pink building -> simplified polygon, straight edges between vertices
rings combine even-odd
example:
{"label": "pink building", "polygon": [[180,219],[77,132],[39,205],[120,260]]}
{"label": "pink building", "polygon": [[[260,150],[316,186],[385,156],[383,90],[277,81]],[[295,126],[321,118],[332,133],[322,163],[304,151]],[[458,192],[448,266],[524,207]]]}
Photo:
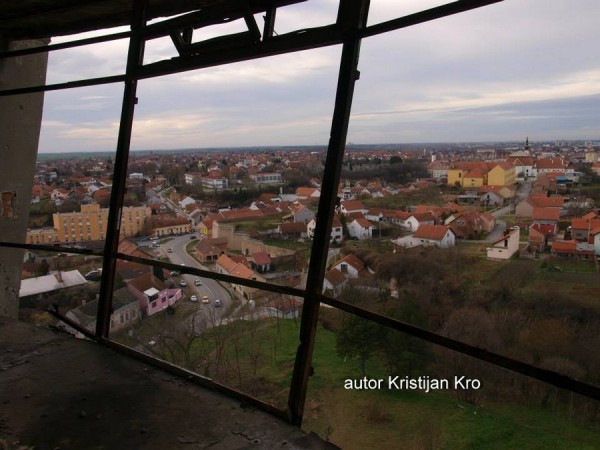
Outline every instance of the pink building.
{"label": "pink building", "polygon": [[158,312],[164,311],[168,307],[173,305],[182,298],[183,294],[180,288],[168,288],[163,280],[160,280],[153,272],[149,272],[127,282],[127,288],[137,299],[139,303],[141,312],[143,317],[148,317]]}

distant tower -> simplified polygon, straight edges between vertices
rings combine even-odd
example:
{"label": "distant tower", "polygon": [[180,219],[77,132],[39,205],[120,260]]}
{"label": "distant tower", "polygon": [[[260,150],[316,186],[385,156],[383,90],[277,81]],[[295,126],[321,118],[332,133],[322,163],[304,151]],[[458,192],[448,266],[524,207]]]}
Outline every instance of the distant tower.
{"label": "distant tower", "polygon": [[525,148],[524,147],[525,151],[529,152],[530,149],[529,144],[528,137],[526,137]]}

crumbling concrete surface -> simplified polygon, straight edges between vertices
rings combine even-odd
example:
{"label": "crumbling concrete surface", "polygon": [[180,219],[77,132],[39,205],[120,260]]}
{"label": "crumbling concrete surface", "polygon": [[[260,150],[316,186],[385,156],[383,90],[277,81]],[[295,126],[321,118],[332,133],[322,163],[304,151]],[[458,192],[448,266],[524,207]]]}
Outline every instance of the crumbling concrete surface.
{"label": "crumbling concrete surface", "polygon": [[90,341],[78,340],[65,333],[0,317],[0,449],[54,450],[81,449],[131,450],[138,449],[160,450],[181,449],[337,449],[314,434],[307,435],[300,430],[267,413],[241,405],[238,401],[194,384]]}

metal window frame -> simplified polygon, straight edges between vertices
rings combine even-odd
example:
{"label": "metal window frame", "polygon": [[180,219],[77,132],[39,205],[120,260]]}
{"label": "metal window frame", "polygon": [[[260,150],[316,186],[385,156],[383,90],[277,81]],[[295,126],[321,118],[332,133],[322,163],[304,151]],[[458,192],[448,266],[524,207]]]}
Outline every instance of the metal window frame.
{"label": "metal window frame", "polygon": [[[193,380],[202,385],[242,399],[300,426],[302,421],[317,327],[320,304],[325,304],[437,345],[600,401],[600,388],[548,370],[472,346],[321,294],[330,232],[335,207],[355,82],[359,75],[358,68],[360,42],[364,38],[423,23],[502,1],[498,0],[461,0],[367,27],[369,0],[340,0],[336,24],[273,36],[277,8],[286,2],[277,2],[267,11],[262,42],[255,39],[259,32],[247,10],[240,13],[238,18],[244,18],[254,37],[253,42],[237,41],[224,51],[222,47],[202,47],[197,53],[143,66],[144,42],[149,39],[170,35],[177,46],[189,44],[189,26],[198,25],[198,13],[193,13],[146,27],[145,16],[148,0],[134,0],[132,10],[131,31],[30,49],[0,53],[0,59],[81,46],[123,38],[130,38],[125,74],[47,85],[0,91],[0,96],[25,94],[120,82],[124,83],[123,99],[105,246],[102,252],[59,245],[40,245],[0,242],[0,247],[27,249],[100,256],[104,258],[96,331],[92,337],[98,342]],[[340,44],[342,48],[335,103],[324,173],[322,195],[319,202],[316,227],[306,288],[302,289],[280,286],[123,254],[118,251],[120,212],[122,208],[136,95],[137,82],[142,79],[275,55]],[[136,262],[279,293],[300,297],[304,300],[298,349],[292,375],[286,412],[270,404],[191,372],[111,341],[109,335],[110,312],[117,259]],[[200,24],[219,23],[217,16],[203,17]],[[56,311],[50,312],[57,317],[64,318]]]}

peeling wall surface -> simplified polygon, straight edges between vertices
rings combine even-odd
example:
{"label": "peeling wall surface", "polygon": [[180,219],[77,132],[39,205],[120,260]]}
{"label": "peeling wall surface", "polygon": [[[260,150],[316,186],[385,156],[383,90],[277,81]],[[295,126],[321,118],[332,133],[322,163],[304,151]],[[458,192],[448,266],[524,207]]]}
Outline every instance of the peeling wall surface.
{"label": "peeling wall surface", "polygon": [[[28,224],[28,218],[41,123],[43,104],[43,93],[0,97],[0,235],[3,241],[9,242],[24,243]],[[47,61],[47,53],[28,56],[14,57],[0,60],[0,90],[45,84]],[[18,313],[18,296],[20,284],[22,263],[25,250],[5,248],[0,253],[0,316],[17,318]],[[15,50],[44,45],[48,41],[16,41],[0,46],[2,50]]]}

